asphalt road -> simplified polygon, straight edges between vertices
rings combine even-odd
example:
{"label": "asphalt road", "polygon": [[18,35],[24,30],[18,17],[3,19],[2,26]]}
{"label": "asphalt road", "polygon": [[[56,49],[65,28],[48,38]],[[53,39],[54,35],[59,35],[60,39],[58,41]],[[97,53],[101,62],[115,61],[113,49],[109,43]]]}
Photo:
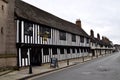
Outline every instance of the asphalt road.
{"label": "asphalt road", "polygon": [[98,59],[93,60],[85,63],[79,64],[73,67],[66,69],[56,72],[52,73],[42,76],[39,76],[36,78],[32,80],[120,80],[120,53],[115,53],[113,54],[108,56],[102,57]]}

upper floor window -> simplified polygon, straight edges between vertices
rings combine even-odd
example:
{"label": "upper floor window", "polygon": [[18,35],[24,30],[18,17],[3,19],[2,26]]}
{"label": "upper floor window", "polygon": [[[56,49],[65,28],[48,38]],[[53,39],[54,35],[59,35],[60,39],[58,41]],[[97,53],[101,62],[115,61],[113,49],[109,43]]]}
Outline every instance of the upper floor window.
{"label": "upper floor window", "polygon": [[86,38],[86,42],[89,43],[89,38]]}
{"label": "upper floor window", "polygon": [[76,35],[72,34],[72,42],[76,42]]}
{"label": "upper floor window", "polygon": [[40,27],[40,36],[45,36],[43,37],[51,38],[51,28],[47,27]]}
{"label": "upper floor window", "polygon": [[32,36],[33,34],[33,25],[30,23],[29,22],[25,22],[24,25],[24,34],[27,35]]}
{"label": "upper floor window", "polygon": [[80,42],[83,43],[84,43],[84,37],[82,36],[80,36]]}
{"label": "upper floor window", "polygon": [[60,31],[59,32],[59,36],[60,40],[66,40],[66,32]]}

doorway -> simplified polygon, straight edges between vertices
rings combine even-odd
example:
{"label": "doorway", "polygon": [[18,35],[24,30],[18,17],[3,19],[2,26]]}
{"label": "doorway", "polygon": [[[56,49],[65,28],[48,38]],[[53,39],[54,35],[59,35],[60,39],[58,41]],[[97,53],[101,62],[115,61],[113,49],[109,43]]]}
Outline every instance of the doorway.
{"label": "doorway", "polygon": [[34,66],[41,66],[42,62],[42,55],[41,48],[31,48],[30,53],[31,51],[31,64]]}

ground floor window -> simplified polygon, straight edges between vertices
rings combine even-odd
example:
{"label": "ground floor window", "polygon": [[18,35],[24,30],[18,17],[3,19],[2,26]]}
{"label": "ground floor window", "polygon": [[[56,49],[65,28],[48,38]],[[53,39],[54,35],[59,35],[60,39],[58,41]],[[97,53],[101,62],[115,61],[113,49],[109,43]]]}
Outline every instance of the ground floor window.
{"label": "ground floor window", "polygon": [[67,54],[70,54],[70,48],[67,48]]}
{"label": "ground floor window", "polygon": [[43,48],[43,54],[45,55],[49,55],[49,48]]}
{"label": "ground floor window", "polygon": [[73,48],[72,51],[72,53],[75,53],[75,48]]}
{"label": "ground floor window", "polygon": [[64,54],[64,48],[60,48],[60,54]]}
{"label": "ground floor window", "polygon": [[83,53],[83,49],[81,49],[81,53]]}
{"label": "ground floor window", "polygon": [[22,48],[21,51],[21,57],[23,58],[27,58],[28,57],[27,53],[28,49],[26,48]]}
{"label": "ground floor window", "polygon": [[78,47],[77,49],[77,53],[80,53],[80,51]]}
{"label": "ground floor window", "polygon": [[52,48],[52,52],[54,56],[55,55],[57,54],[57,48]]}

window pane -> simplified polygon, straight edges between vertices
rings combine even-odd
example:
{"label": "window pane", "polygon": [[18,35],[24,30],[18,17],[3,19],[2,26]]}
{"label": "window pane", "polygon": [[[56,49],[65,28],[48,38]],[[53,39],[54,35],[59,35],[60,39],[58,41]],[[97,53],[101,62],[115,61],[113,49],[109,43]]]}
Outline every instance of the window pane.
{"label": "window pane", "polygon": [[60,53],[63,54],[64,54],[64,48],[60,48]]}
{"label": "window pane", "polygon": [[64,32],[60,31],[59,34],[60,40],[66,40],[66,32]]}
{"label": "window pane", "polygon": [[70,54],[70,48],[67,48],[67,54]]}
{"label": "window pane", "polygon": [[89,43],[89,38],[86,38],[87,43]]}
{"label": "window pane", "polygon": [[75,42],[76,42],[76,35],[72,34],[72,41]]}
{"label": "window pane", "polygon": [[33,34],[33,27],[31,23],[27,22],[25,22],[24,25],[24,34],[27,35],[32,36]]}
{"label": "window pane", "polygon": [[73,48],[72,51],[72,53],[75,53],[75,48]]}
{"label": "window pane", "polygon": [[44,37],[51,38],[51,28],[45,27],[40,27],[40,32],[39,33],[41,37],[44,36]]}
{"label": "window pane", "polygon": [[53,55],[56,55],[57,53],[57,48],[52,48]]}
{"label": "window pane", "polygon": [[43,48],[43,54],[45,55],[49,55],[49,49],[47,48]]}
{"label": "window pane", "polygon": [[84,43],[84,37],[82,36],[80,36],[80,42]]}

